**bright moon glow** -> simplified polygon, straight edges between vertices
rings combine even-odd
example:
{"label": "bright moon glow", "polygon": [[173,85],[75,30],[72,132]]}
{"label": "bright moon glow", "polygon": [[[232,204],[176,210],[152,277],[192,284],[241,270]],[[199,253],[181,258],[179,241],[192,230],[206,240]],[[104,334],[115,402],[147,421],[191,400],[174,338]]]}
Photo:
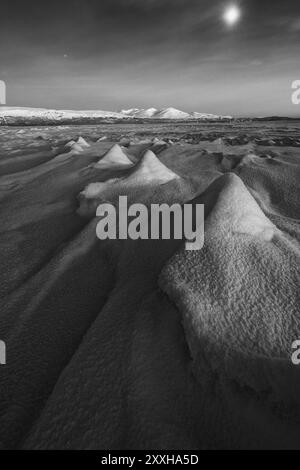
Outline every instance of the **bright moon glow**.
{"label": "bright moon glow", "polygon": [[240,18],[241,14],[240,10],[237,6],[233,5],[231,6],[229,6],[224,13],[224,15],[223,17],[226,23],[230,26],[235,25],[233,24],[237,23]]}

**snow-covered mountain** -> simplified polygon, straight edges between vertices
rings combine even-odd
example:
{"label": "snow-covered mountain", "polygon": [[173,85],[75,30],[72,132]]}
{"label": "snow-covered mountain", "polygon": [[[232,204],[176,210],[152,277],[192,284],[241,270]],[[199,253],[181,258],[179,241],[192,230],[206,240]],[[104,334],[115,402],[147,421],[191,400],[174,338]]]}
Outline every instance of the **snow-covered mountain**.
{"label": "snow-covered mountain", "polygon": [[124,109],[120,111],[120,114],[128,116],[133,116],[141,110],[138,108],[132,108],[130,109]]}
{"label": "snow-covered mountain", "polygon": [[118,112],[90,110],[85,111],[45,109],[41,108],[14,107],[0,106],[0,124],[22,124],[39,123],[37,124],[49,123],[53,124],[79,122],[92,122],[97,119],[159,119],[182,120],[196,119],[203,120],[214,120],[231,119],[231,116],[219,116],[211,114],[197,113],[199,112],[188,113],[171,107],[160,110],[154,108],[144,109],[134,108]]}
{"label": "snow-covered mountain", "polygon": [[161,119],[188,119],[190,118],[190,114],[187,113],[177,109],[170,107],[171,108],[167,108],[160,111],[155,115],[156,118]]}
{"label": "snow-covered mountain", "polygon": [[121,114],[126,114],[124,115],[129,116],[137,118],[151,118],[155,116],[159,111],[155,108],[151,108],[145,109],[133,108],[135,109],[123,110],[122,109]]}
{"label": "snow-covered mountain", "polygon": [[206,113],[192,112],[190,115],[192,119],[199,119],[216,120],[221,119],[228,120],[232,119],[232,116],[222,116]]}
{"label": "snow-covered mountain", "polygon": [[107,111],[98,111],[90,110],[86,111],[64,110],[46,109],[42,108],[14,107],[0,106],[0,119],[7,119],[11,118],[20,119],[37,119],[53,121],[60,121],[76,119],[103,118],[122,118],[125,116],[119,113]]}
{"label": "snow-covered mountain", "polygon": [[192,119],[213,120],[230,119],[233,117],[229,116],[222,116],[211,114],[202,113],[196,112],[188,113],[177,109],[172,107],[159,110],[155,108],[144,109],[140,109],[136,108],[125,110],[120,111],[120,113],[128,117],[141,118],[166,119],[175,119],[179,120]]}

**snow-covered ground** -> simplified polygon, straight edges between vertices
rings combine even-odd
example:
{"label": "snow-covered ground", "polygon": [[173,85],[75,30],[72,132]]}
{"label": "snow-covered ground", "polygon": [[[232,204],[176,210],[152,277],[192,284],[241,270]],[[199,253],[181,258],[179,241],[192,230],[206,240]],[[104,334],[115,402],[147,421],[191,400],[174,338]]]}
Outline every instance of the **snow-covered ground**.
{"label": "snow-covered ground", "polygon": [[[300,391],[299,368],[292,364],[293,343],[299,336],[299,279],[300,123],[213,123],[153,121],[133,124],[125,120],[116,124],[108,123],[91,126],[54,126],[0,127],[0,244],[1,254],[0,289],[0,336],[7,344],[7,366],[0,366],[0,449],[6,449],[222,449],[299,448],[300,422]],[[185,251],[185,239],[99,240],[96,235],[96,209],[100,203],[111,202],[116,208],[120,195],[128,197],[129,204],[205,204],[205,247],[191,252]]]}

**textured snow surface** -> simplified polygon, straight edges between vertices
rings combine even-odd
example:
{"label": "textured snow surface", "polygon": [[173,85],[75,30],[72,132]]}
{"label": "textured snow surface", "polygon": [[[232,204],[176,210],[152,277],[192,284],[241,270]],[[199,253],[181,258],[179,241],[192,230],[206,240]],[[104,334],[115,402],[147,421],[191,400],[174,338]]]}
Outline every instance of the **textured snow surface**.
{"label": "textured snow surface", "polygon": [[95,166],[97,168],[110,168],[113,166],[120,166],[122,167],[127,166],[131,166],[133,165],[132,161],[128,158],[126,150],[117,144],[115,144],[106,154],[104,157],[99,160]]}
{"label": "textured snow surface", "polygon": [[[1,209],[0,336],[7,344],[7,365],[0,368],[0,447],[35,449],[207,449],[300,448],[300,369],[291,363],[292,343],[300,337],[299,291],[300,231],[300,151],[295,147],[273,147],[269,154],[254,145],[227,145],[223,139],[191,145],[184,143],[172,145],[166,136],[130,138],[126,148],[117,140],[98,140],[105,131],[99,125],[98,134],[92,138],[81,129],[13,129],[0,130],[0,193]],[[204,248],[196,252],[184,251],[184,240],[110,240],[102,242],[96,238],[96,206],[101,201],[117,203],[119,195],[127,195],[130,203],[205,203],[206,220]]]}

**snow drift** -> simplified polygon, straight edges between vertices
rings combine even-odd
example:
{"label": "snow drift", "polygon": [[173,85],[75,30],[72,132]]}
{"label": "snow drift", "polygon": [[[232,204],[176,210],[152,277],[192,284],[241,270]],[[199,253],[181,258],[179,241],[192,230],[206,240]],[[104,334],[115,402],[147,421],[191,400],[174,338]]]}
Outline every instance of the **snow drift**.
{"label": "snow drift", "polygon": [[129,159],[125,150],[125,149],[116,144],[107,152],[103,158],[98,161],[95,165],[95,168],[99,168],[99,169],[103,168],[120,167],[124,168],[125,167],[129,167],[133,165],[132,161]]}
{"label": "snow drift", "polygon": [[[90,217],[95,216],[97,207],[101,201],[112,201],[120,194],[125,195],[132,191],[144,191],[145,187],[150,186],[154,187],[166,184],[180,177],[162,163],[151,150],[147,150],[142,157],[140,162],[135,165],[132,170],[125,175],[119,178],[115,178],[104,182],[97,182],[89,184],[78,196],[80,206],[78,212],[80,215]],[[124,158],[124,155],[121,149],[114,146],[109,153],[116,152],[122,152],[122,162]],[[95,166],[99,169],[99,163]],[[120,154],[117,158],[120,159]],[[102,166],[100,160],[100,167]],[[129,165],[125,165],[127,168]]]}
{"label": "snow drift", "polygon": [[[32,141],[33,131],[27,128],[24,133],[10,137],[14,130],[2,129],[3,151],[0,168],[1,225],[0,320],[1,339],[7,342],[8,360],[0,375],[0,447],[4,449],[20,448],[33,449],[208,449],[299,448],[300,416],[299,368],[291,363],[292,342],[299,337],[299,247],[300,239],[299,216],[299,156],[295,148],[273,148],[270,159],[263,151],[243,146],[231,147],[223,142],[169,145],[157,155],[142,148],[158,141],[117,149],[118,158],[134,158],[135,166],[96,168],[114,146],[110,141],[96,142],[103,130],[88,136],[80,131],[89,148],[78,141],[78,130],[47,130],[50,144],[42,140]],[[121,194],[128,195],[129,202],[206,204],[205,246],[200,252],[185,252],[183,240],[108,240],[101,243],[96,237],[96,219],[92,204],[100,198],[113,200]],[[90,220],[78,215],[78,194],[84,192],[86,207]],[[9,139],[17,142],[17,153],[9,152],[5,146]],[[234,164],[225,169],[223,160],[226,155]],[[72,149],[74,142],[81,150]]]}
{"label": "snow drift", "polygon": [[[196,377],[203,384],[204,375],[215,376],[218,400],[211,395],[211,406],[206,409],[209,434],[213,434],[221,447],[231,447],[237,438],[235,429],[239,429],[239,447],[258,448],[297,446],[297,432],[300,414],[300,389],[299,372],[291,363],[291,345],[300,327],[298,288],[300,252],[298,243],[276,227],[265,215],[240,178],[233,174],[228,174],[214,182],[196,202],[204,202],[208,212],[206,223],[204,249],[198,252],[188,253],[182,250],[173,257],[164,269],[160,278],[160,285],[181,311],[187,340]],[[224,420],[216,421],[216,417],[221,411]],[[205,393],[209,394],[209,382],[207,382]],[[256,433],[250,433],[253,425]]]}

